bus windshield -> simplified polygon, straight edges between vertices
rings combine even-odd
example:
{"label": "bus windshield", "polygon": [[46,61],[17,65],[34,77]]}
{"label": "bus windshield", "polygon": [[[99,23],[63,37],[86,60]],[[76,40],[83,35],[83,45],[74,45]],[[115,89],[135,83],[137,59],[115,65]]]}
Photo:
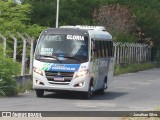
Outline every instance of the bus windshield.
{"label": "bus windshield", "polygon": [[83,62],[88,60],[88,38],[87,36],[73,35],[66,35],[58,34],[60,35],[50,34],[42,34],[37,45],[37,48],[35,54],[36,59],[42,60],[40,59],[43,58],[43,61],[46,56],[49,57],[53,58],[53,57],[57,59],[57,58],[61,58],[61,61],[69,60],[70,61],[83,61]]}

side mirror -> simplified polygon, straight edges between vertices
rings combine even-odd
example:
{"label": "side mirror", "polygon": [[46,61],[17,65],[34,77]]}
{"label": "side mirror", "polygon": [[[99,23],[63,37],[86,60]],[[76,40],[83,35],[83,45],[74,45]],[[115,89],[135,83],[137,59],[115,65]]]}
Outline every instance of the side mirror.
{"label": "side mirror", "polygon": [[36,39],[33,44],[33,49],[35,53],[35,49],[37,44],[37,39]]}

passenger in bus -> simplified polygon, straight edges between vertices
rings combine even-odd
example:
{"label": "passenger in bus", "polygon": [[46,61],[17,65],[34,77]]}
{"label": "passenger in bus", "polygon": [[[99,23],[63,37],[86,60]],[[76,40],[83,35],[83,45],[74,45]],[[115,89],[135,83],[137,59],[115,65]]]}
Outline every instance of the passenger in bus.
{"label": "passenger in bus", "polygon": [[87,56],[87,47],[84,45],[83,44],[79,50],[78,49],[77,55],[80,55]]}

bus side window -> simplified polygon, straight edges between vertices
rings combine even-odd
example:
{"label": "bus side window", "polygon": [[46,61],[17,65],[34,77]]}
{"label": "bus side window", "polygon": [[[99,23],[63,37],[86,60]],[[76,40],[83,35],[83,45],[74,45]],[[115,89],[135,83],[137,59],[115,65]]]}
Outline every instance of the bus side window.
{"label": "bus side window", "polygon": [[105,41],[105,47],[106,57],[108,57],[108,41]]}
{"label": "bus side window", "polygon": [[98,53],[98,41],[95,41],[95,58],[98,58],[99,54]]}
{"label": "bus side window", "polygon": [[106,57],[106,45],[104,40],[103,43],[103,56]]}
{"label": "bus side window", "polygon": [[112,58],[114,55],[113,46],[113,42],[111,40],[111,54]]}
{"label": "bus side window", "polygon": [[99,42],[99,46],[100,56],[101,59],[103,56],[103,41],[101,39]]}
{"label": "bus side window", "polygon": [[107,41],[107,46],[108,52],[108,56],[111,57],[113,56],[113,42],[111,41]]}
{"label": "bus side window", "polygon": [[114,56],[113,55],[113,42],[111,40],[109,43],[110,48],[109,46],[110,57]]}
{"label": "bus side window", "polygon": [[93,56],[94,55],[95,45],[93,39],[91,39],[91,55]]}
{"label": "bus side window", "polygon": [[96,49],[95,40],[92,39],[91,42],[92,40],[91,45],[91,59],[97,58],[96,57],[97,53]]}
{"label": "bus side window", "polygon": [[110,41],[107,42],[108,50],[108,55],[110,58],[110,52],[111,54],[110,50],[111,52],[110,45]]}

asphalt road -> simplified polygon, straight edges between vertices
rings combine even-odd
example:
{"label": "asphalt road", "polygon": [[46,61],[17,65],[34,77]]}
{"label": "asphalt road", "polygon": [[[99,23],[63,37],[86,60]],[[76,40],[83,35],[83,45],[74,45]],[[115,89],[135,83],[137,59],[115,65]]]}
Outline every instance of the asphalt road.
{"label": "asphalt road", "polygon": [[21,94],[15,97],[4,97],[0,98],[0,111],[132,111],[136,110],[140,111],[147,110],[152,110],[158,107],[160,107],[160,69],[150,69],[152,70],[141,71],[136,73],[132,73],[121,75],[114,77],[114,78],[113,82],[109,84],[109,87],[105,95],[94,94],[90,100],[84,100],[79,97],[78,94],[72,93],[67,93],[55,94],[47,92],[44,98],[37,98],[34,91],[27,93]]}

